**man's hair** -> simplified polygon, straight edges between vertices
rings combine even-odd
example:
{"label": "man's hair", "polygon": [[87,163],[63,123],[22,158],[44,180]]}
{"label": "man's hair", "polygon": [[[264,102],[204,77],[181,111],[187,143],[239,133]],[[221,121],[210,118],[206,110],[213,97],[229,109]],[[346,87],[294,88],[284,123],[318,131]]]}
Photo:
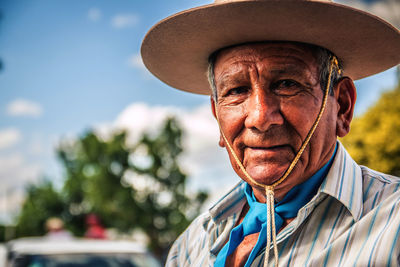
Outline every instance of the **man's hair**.
{"label": "man's hair", "polygon": [[[331,58],[335,55],[327,49],[319,46],[309,44],[301,43],[297,43],[310,49],[316,60],[318,65],[319,77],[320,86],[323,91],[325,91],[327,85],[330,68],[331,62]],[[212,96],[215,101],[217,100],[217,93],[215,81],[214,71],[214,67],[216,59],[221,50],[218,50],[211,54],[208,60],[208,78],[210,86],[212,90]],[[339,68],[333,68],[331,76],[331,81],[329,91],[331,96],[333,94],[333,88],[339,81],[342,77],[340,70],[342,70],[342,64],[338,58]],[[291,43],[296,43],[295,41]]]}

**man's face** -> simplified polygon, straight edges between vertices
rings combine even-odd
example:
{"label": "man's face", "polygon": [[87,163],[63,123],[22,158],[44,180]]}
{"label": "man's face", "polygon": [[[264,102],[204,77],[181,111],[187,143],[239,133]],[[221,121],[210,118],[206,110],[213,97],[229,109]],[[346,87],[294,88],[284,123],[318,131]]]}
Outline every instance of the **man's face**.
{"label": "man's face", "polygon": [[[268,185],[278,180],[283,174],[295,157],[314,122],[321,107],[324,92],[320,88],[318,65],[311,51],[307,46],[291,43],[264,43],[244,45],[226,49],[221,51],[216,58],[214,70],[217,98],[216,109],[221,128],[236,154],[251,177],[260,183]],[[338,106],[334,97],[330,96],[325,112],[314,134],[296,167],[286,181],[275,190],[288,189],[304,181],[311,176],[328,161],[335,147]],[[245,177],[230,153],[231,163],[236,172],[246,181]],[[220,145],[226,147],[225,142],[221,137]]]}

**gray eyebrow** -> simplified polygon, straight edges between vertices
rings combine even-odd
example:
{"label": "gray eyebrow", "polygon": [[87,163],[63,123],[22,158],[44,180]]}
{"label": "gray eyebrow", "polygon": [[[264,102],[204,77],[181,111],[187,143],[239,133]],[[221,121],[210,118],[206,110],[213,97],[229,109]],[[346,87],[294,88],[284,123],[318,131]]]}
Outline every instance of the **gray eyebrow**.
{"label": "gray eyebrow", "polygon": [[301,67],[294,65],[287,65],[283,68],[273,69],[269,69],[268,72],[279,75],[286,74],[290,74],[294,75],[299,74],[305,74],[305,69]]}
{"label": "gray eyebrow", "polygon": [[[281,63],[280,66],[275,67],[268,69],[266,69],[264,73],[268,73],[269,75],[276,76],[282,75],[301,76],[308,76],[306,72],[310,71],[309,66],[301,59],[297,57],[293,56],[287,56],[295,61]],[[248,77],[248,74],[245,69],[240,68],[235,70],[234,65],[238,64],[239,66],[248,63],[253,64],[253,61],[242,61],[238,62],[233,62],[232,67],[222,73],[218,78],[216,76],[215,79],[216,85],[221,89],[225,88],[227,83],[238,83],[242,82],[242,79]],[[269,57],[275,57],[274,55]],[[259,75],[263,75],[260,72]]]}
{"label": "gray eyebrow", "polygon": [[240,79],[242,79],[248,76],[245,71],[241,70],[240,71],[230,72],[224,73],[222,76],[215,79],[217,84],[219,84],[219,87],[224,88],[226,83],[231,82],[239,83],[240,81]]}

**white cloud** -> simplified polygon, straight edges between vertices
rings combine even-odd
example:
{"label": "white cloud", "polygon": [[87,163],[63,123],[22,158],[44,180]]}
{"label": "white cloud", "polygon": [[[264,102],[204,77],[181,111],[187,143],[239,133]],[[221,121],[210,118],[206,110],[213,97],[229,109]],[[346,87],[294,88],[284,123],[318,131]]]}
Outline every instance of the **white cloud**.
{"label": "white cloud", "polygon": [[10,186],[13,187],[17,187],[24,186],[28,182],[33,182],[38,178],[41,171],[41,168],[38,163],[28,162],[21,153],[15,152],[8,155],[0,154],[0,180],[2,181],[2,185],[6,188]]}
{"label": "white cloud", "polygon": [[1,183],[0,194],[0,218],[1,222],[11,222],[12,216],[16,215],[22,204],[24,197],[24,190],[27,183],[31,183],[37,181],[38,178],[42,171],[42,167],[39,164],[27,161],[21,153],[13,153],[9,154],[0,154],[0,179]]}
{"label": "white cloud", "polygon": [[158,130],[165,118],[179,113],[179,109],[175,107],[160,106],[156,106],[152,107],[144,103],[136,103],[129,106],[122,111],[117,117],[113,125],[113,129],[119,129],[128,130],[130,134],[130,140],[134,142],[145,132],[153,132]]}
{"label": "white cloud", "polygon": [[142,60],[142,58],[140,54],[135,54],[131,56],[128,61],[130,66],[138,69],[147,70]]}
{"label": "white cloud", "polygon": [[[45,173],[50,175],[56,186],[60,179],[57,174],[61,173],[61,169],[56,169],[58,166],[52,161],[54,156],[54,138],[50,136],[45,137],[38,133],[33,132],[26,136],[24,135],[23,146],[20,146],[4,150],[0,150],[0,179],[1,183],[0,190],[0,223],[12,223],[12,220],[18,213],[25,196],[27,183],[35,183],[39,181]],[[17,144],[21,138],[18,130],[10,128],[0,130],[0,143],[2,143],[3,139],[18,140],[13,142]],[[20,136],[17,138],[6,138],[6,136]]]}
{"label": "white cloud", "polygon": [[190,110],[176,107],[174,106],[150,106],[144,103],[135,103],[124,109],[117,117],[113,125],[113,129],[123,129],[128,130],[132,141],[136,141],[139,136],[144,132],[152,133],[159,129],[166,118],[172,116],[176,117],[186,133],[186,138],[184,138],[185,145],[191,150],[195,150],[195,151],[203,149],[205,144],[212,145],[213,147],[218,144],[219,133],[218,126],[211,113],[211,108],[207,105],[202,105]]}
{"label": "white cloud", "polygon": [[211,194],[211,200],[215,200],[240,180],[232,169],[226,151],[218,146],[219,134],[218,126],[212,115],[210,105],[205,105],[199,106],[193,109],[185,109],[172,106],[150,106],[144,103],[136,103],[127,107],[120,113],[112,124],[104,124],[97,127],[97,131],[105,138],[109,137],[110,132],[123,129],[128,131],[128,142],[134,144],[144,132],[155,133],[160,128],[167,117],[172,116],[176,117],[184,131],[183,143],[184,151],[180,159],[181,165],[184,171],[190,175],[189,186],[189,190],[197,190],[202,187],[209,190]]}
{"label": "white cloud", "polygon": [[[44,137],[39,133],[32,133],[29,141],[26,147],[27,151],[28,154],[34,156],[42,156],[46,151],[46,149],[45,144],[52,144],[48,141],[50,140],[44,140]],[[46,148],[48,149],[52,149],[53,148],[52,145],[48,145],[50,146]]]}
{"label": "white cloud", "polygon": [[111,25],[115,28],[120,29],[134,26],[139,22],[139,18],[137,15],[133,14],[118,14],[114,16],[111,21]]}
{"label": "white cloud", "polygon": [[142,58],[140,54],[134,54],[130,56],[128,60],[128,65],[133,68],[139,71],[140,71],[140,77],[144,79],[152,79],[155,77],[151,75],[149,71],[145,66],[142,60]]}
{"label": "white cloud", "polygon": [[20,142],[22,136],[19,130],[18,130],[14,128],[8,128],[0,130],[0,150],[11,147],[15,145],[19,142]]}
{"label": "white cloud", "polygon": [[90,8],[88,12],[88,19],[94,22],[95,22],[99,21],[102,17],[102,13],[100,9],[93,7],[94,8]]}
{"label": "white cloud", "polygon": [[37,103],[29,100],[23,99],[17,99],[8,104],[7,109],[7,114],[11,116],[20,116],[35,117],[39,117],[43,114],[43,109],[40,104]]}
{"label": "white cloud", "polygon": [[24,193],[20,190],[11,189],[7,190],[8,189],[3,189],[3,190],[0,194],[0,222],[4,224],[12,224],[13,222],[13,217],[16,216],[24,199]]}

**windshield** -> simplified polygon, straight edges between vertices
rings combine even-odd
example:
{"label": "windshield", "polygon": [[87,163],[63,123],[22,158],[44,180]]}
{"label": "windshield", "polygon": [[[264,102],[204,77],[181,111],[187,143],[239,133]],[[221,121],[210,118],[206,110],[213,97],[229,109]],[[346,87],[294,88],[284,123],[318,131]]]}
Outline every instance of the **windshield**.
{"label": "windshield", "polygon": [[80,254],[46,255],[20,255],[13,266],[18,267],[160,267],[157,261],[151,256],[147,254],[134,254],[122,253],[120,254]]}

